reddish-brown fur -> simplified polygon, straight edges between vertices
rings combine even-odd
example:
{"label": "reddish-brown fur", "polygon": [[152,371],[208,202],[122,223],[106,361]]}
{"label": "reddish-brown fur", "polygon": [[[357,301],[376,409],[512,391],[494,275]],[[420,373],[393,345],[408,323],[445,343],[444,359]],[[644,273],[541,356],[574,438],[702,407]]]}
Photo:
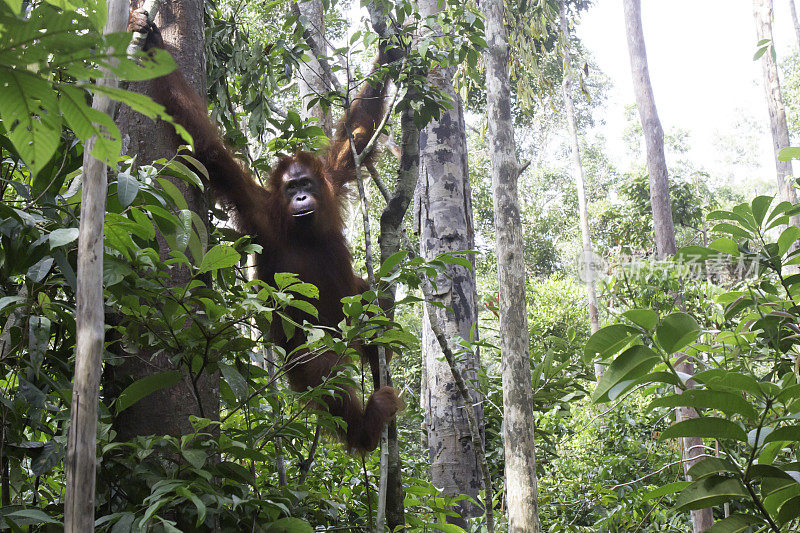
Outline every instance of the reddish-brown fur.
{"label": "reddish-brown fur", "polygon": [[[213,190],[231,212],[239,229],[252,236],[264,248],[257,260],[257,272],[260,279],[272,283],[277,272],[292,272],[319,289],[317,324],[335,327],[344,317],[340,299],[366,291],[366,284],[352,269],[351,256],[344,237],[341,210],[345,185],[354,178],[354,163],[343,119],[324,159],[304,151],[280,158],[270,177],[269,190],[257,185],[248,171],[234,157],[209,119],[202,98],[193,91],[178,71],[153,81],[153,96],[175,120],[190,132],[194,141],[194,155],[207,169]],[[353,387],[325,399],[329,411],[347,422],[347,428],[341,435],[349,449],[364,452],[376,449],[383,426],[403,407],[394,388],[379,387],[363,406]],[[289,211],[283,191],[283,176],[294,162],[309,170],[315,181],[317,207],[311,226],[298,227]],[[351,105],[346,117],[359,152],[364,148],[375,131],[383,110],[385,84],[381,81],[374,86],[366,85]],[[290,355],[285,368],[291,387],[298,392],[320,385],[341,361],[332,351],[311,357],[306,351],[298,351]],[[148,33],[145,49],[164,46],[158,29],[147,22],[145,14],[133,12],[128,30]],[[303,343],[300,338],[287,339],[277,322],[271,332],[273,340],[289,353]],[[373,377],[377,376],[377,351],[372,347],[361,347],[362,358],[369,360]],[[315,319],[294,309],[294,317],[300,321]]]}

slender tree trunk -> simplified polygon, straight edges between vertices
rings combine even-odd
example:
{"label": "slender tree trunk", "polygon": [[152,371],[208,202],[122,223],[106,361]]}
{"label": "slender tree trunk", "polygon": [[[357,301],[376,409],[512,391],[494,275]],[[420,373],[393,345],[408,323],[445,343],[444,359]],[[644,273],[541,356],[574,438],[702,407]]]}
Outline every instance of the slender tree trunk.
{"label": "slender tree trunk", "polygon": [[[462,105],[452,86],[454,68],[434,68],[429,72],[428,83],[453,97],[453,108],[443,112],[439,121],[429,124],[420,134],[420,175],[415,197],[415,224],[420,236],[420,253],[427,261],[442,253],[474,249],[474,233],[467,159],[466,134]],[[477,501],[482,478],[479,463],[471,440],[468,420],[458,390],[454,387],[451,370],[443,359],[440,346],[430,327],[430,321],[425,308],[423,320],[423,362],[428,376],[422,392],[427,397],[426,423],[431,461],[432,482],[450,496],[465,494]],[[446,275],[438,276],[435,296],[450,309],[437,309],[434,319],[442,326],[447,338],[458,336],[468,340],[473,330],[477,335],[477,299],[474,272],[459,266],[451,266]],[[459,360],[459,371],[471,388],[476,419],[483,431],[482,395],[475,388],[479,359],[477,354],[473,357],[466,355]],[[464,519],[448,518],[451,523],[466,527],[468,517],[480,516],[483,512],[478,505],[462,499],[455,509]],[[419,7],[423,18],[439,11],[437,0],[420,0]]]}
{"label": "slender tree trunk", "polygon": [[[379,240],[382,263],[401,248],[403,220],[413,196],[419,173],[419,129],[414,125],[412,109],[407,109],[401,114],[402,148],[400,164],[394,193],[388,200],[380,219],[381,230]],[[388,427],[389,466],[388,470],[387,515],[387,522],[391,531],[406,531],[397,528],[405,524],[404,497],[401,474],[402,466],[399,450],[396,421],[392,420]],[[396,296],[392,290],[392,305]],[[391,378],[386,382],[391,384]]]}
{"label": "slender tree trunk", "polygon": [[[199,403],[194,393],[188,375],[175,386],[154,392],[128,408],[115,422],[121,441],[140,435],[159,434],[181,435],[193,431],[188,416],[194,415],[217,420],[219,416],[219,376],[207,374],[198,379]],[[191,86],[201,95],[206,94],[203,12],[203,0],[163,0],[156,23],[161,30],[166,47]],[[137,156],[137,161],[144,164],[163,157],[173,157],[179,142],[172,126],[162,122],[154,122],[124,106],[120,111],[118,124],[123,135],[123,153]],[[139,379],[153,373],[177,369],[169,360],[171,354],[162,353],[151,359],[151,353],[141,353],[126,357],[125,362],[114,371],[114,380]],[[207,225],[207,201],[202,191],[176,179],[174,183],[186,198],[190,210],[196,212]],[[170,282],[175,286],[184,286],[190,278],[188,269],[172,269]],[[149,82],[131,84],[129,89],[148,94]],[[159,234],[160,253],[162,260],[168,257],[169,247]]]}
{"label": "slender tree trunk", "polygon": [[[663,132],[655,105],[649,74],[641,18],[641,9],[640,0],[624,0],[625,19],[634,88],[646,143],[651,202],[655,232],[657,258],[663,259],[676,254],[676,245],[670,198],[668,176],[663,143]],[[685,470],[697,462],[696,458],[703,445],[702,438],[681,438],[681,451]],[[712,509],[692,510],[693,532],[698,533],[704,531],[713,525]],[[694,409],[686,408],[677,408],[676,415],[677,420],[684,420],[698,416]],[[693,375],[693,368],[689,364],[683,368],[689,375]]]}
{"label": "slender tree trunk", "polygon": [[791,12],[791,15],[796,36],[798,43],[798,47],[800,50],[800,22],[798,19],[795,2],[795,0],[788,0]]}
{"label": "slender tree trunk", "polygon": [[[774,151],[777,176],[777,181],[780,199],[795,203],[797,199],[796,191],[790,184],[792,173],[792,166],[790,161],[778,161],[777,156],[780,150],[790,145],[790,141],[784,103],[782,96],[777,65],[771,50],[769,50],[761,56],[762,69]],[[773,15],[773,0],[754,0],[753,4],[758,40],[768,40],[773,41],[772,27]],[[793,217],[793,224],[798,225],[800,217]]]}
{"label": "slender tree trunk", "polygon": [[[330,107],[326,108],[318,102],[309,108],[310,101],[317,97],[327,98],[330,89],[326,81],[325,74],[315,53],[310,53],[311,60],[305,63],[301,63],[298,70],[298,89],[301,96],[301,116],[306,119],[316,117],[319,126],[331,137],[333,121],[331,116]],[[316,50],[323,55],[327,55],[328,48],[325,34],[324,13],[323,5],[321,0],[304,0],[297,3],[302,18],[301,20],[316,46]]]}
{"label": "slender tree trunk", "polygon": [[641,11],[640,0],[624,0],[626,28],[635,96],[645,138],[650,189],[651,204],[653,212],[657,257],[662,258],[676,254],[675,235],[670,202],[668,175],[664,152],[663,131],[656,109],[650,79],[641,21]]}
{"label": "slender tree trunk", "polygon": [[[99,390],[102,367],[104,334],[103,261],[103,229],[108,185],[106,164],[92,157],[91,153],[96,141],[94,137],[86,142],[83,161],[83,193],[78,245],[76,331],[76,358],[66,460],[65,531],[69,533],[85,533],[94,531],[95,507],[96,459],[97,447],[96,442]],[[123,31],[127,24],[127,2],[120,0],[108,0],[108,16],[104,30],[105,34]],[[116,102],[97,94],[93,103],[94,109],[113,117],[116,109]],[[98,83],[110,86],[117,86],[114,80],[102,80]],[[6,486],[2,496],[7,497]]]}
{"label": "slender tree trunk", "polygon": [[508,61],[508,49],[503,0],[486,0],[483,4],[486,20],[487,49],[485,53],[489,138],[499,284],[500,340],[504,418],[505,494],[508,507],[509,533],[538,533],[539,529],[532,390],[525,288],[525,270],[522,252],[523,246],[517,187],[519,172],[510,103],[511,93],[507,69]]}
{"label": "slender tree trunk", "polygon": [[[581,161],[579,140],[572,96],[572,82],[569,56],[570,52],[570,35],[566,13],[565,0],[561,0],[560,7],[560,19],[561,33],[564,40],[564,64],[562,86],[566,119],[570,137],[573,172],[577,190],[579,215],[582,241],[582,260],[580,264],[583,269],[583,278],[587,286],[588,304],[588,313],[590,321],[590,330],[592,334],[599,330],[599,316],[594,273],[592,266],[593,249],[591,240],[585,188],[584,172]],[[594,367],[597,378],[603,377],[604,365],[596,363]]]}

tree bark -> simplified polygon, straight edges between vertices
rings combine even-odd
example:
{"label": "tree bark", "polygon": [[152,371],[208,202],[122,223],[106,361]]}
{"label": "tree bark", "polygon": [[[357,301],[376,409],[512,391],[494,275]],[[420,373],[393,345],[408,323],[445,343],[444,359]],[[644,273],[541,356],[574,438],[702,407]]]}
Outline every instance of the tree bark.
{"label": "tree bark", "polygon": [[[562,83],[565,113],[571,144],[572,168],[577,190],[579,218],[582,240],[582,259],[579,264],[583,269],[583,279],[587,287],[589,324],[592,335],[599,330],[599,316],[594,273],[592,266],[593,250],[591,239],[585,189],[584,173],[581,161],[578,132],[572,96],[572,84],[570,64],[570,36],[566,12],[565,0],[560,1],[560,19],[561,35],[564,40],[564,65]],[[593,366],[597,378],[603,377],[604,365],[597,363]]]}
{"label": "tree bark", "polygon": [[[790,161],[778,161],[777,156],[779,151],[784,148],[790,146],[790,141],[784,103],[782,96],[777,65],[770,49],[761,56],[762,70],[775,157],[778,188],[780,199],[794,203],[797,201],[796,190],[791,186],[792,166]],[[773,15],[773,0],[754,0],[753,4],[758,40],[766,40],[773,41],[772,27]],[[793,217],[792,223],[797,226],[800,221],[800,217]]]}
{"label": "tree bark", "polygon": [[486,20],[487,49],[485,53],[487,96],[487,115],[489,138],[498,271],[500,327],[499,339],[501,354],[504,417],[505,493],[508,509],[509,533],[538,533],[539,529],[533,410],[529,348],[529,334],[526,311],[525,280],[522,233],[517,186],[519,172],[510,103],[511,92],[508,75],[508,47],[504,16],[503,0],[488,0],[483,3]]}
{"label": "tree bark", "polygon": [[[82,198],[79,230],[77,274],[76,345],[76,358],[66,460],[65,531],[69,533],[84,533],[94,531],[97,448],[96,438],[100,380],[102,371],[104,333],[103,260],[103,231],[107,189],[107,165],[92,157],[91,153],[97,139],[93,136],[84,146]],[[123,31],[127,24],[127,1],[109,0],[105,34]],[[117,106],[113,100],[97,94],[92,104],[94,109],[113,117]],[[117,86],[116,80],[106,79],[98,82],[107,86]]]}
{"label": "tree bark", "polygon": [[[669,184],[663,144],[663,131],[657,113],[650,81],[641,18],[641,9],[640,0],[624,0],[625,19],[634,88],[646,143],[651,202],[655,233],[657,257],[661,260],[673,255],[677,252],[670,199]],[[681,452],[685,467],[690,466],[696,462],[694,451],[702,450],[703,442],[699,437],[681,438]],[[704,531],[713,525],[713,517],[712,508],[692,510],[693,532],[698,533]],[[677,420],[684,420],[698,416],[694,409],[686,408],[677,408],[676,415]],[[692,373],[694,369],[689,365],[686,369]]]}
{"label": "tree bark", "polygon": [[670,202],[668,175],[664,152],[663,131],[656,109],[650,79],[641,21],[641,11],[640,0],[624,0],[626,28],[635,96],[645,139],[649,177],[651,204],[653,215],[657,255],[659,259],[676,254],[675,235]]}
{"label": "tree bark", "polygon": [[789,0],[789,4],[791,12],[791,15],[796,36],[798,43],[798,47],[800,50],[800,22],[798,19],[795,2],[795,0]]}
{"label": "tree bark", "polygon": [[[325,132],[328,137],[332,137],[332,127],[333,123],[330,108],[325,109],[319,102],[309,108],[308,104],[313,99],[320,96],[326,99],[330,90],[325,78],[325,74],[315,53],[311,52],[311,61],[300,64],[298,71],[298,88],[302,101],[301,116],[305,119],[316,118],[318,124]],[[324,13],[323,5],[321,0],[305,0],[297,3],[298,9],[303,19],[303,23],[315,45],[316,52],[326,56],[328,48],[325,34]]]}
{"label": "tree bark", "polygon": [[[466,147],[466,132],[462,105],[452,86],[454,68],[435,68],[429,72],[428,83],[453,98],[453,109],[443,111],[439,121],[430,123],[420,134],[420,173],[415,198],[415,228],[420,236],[420,255],[428,261],[441,253],[474,249],[474,233]],[[443,359],[440,347],[430,327],[426,308],[423,312],[423,364],[426,368],[427,380],[421,386],[426,404],[426,424],[431,462],[432,482],[450,496],[465,494],[477,501],[481,483],[480,468],[472,444],[468,422],[458,391],[453,385],[451,369]],[[468,340],[473,327],[477,335],[477,298],[474,272],[459,266],[451,266],[446,275],[438,276],[434,295],[450,309],[437,309],[434,319],[442,326],[447,338],[458,336]],[[449,518],[449,522],[465,527],[468,518],[482,515],[481,507],[463,499],[455,509],[463,519]],[[479,362],[477,351],[475,357],[461,357],[459,371],[469,385],[476,383]],[[483,432],[482,395],[472,386],[473,404],[477,420]],[[424,18],[439,11],[436,0],[421,0],[418,5]]]}
{"label": "tree bark", "polygon": [[[122,441],[139,435],[160,434],[183,435],[193,430],[188,418],[193,415],[214,419],[219,418],[219,375],[202,375],[198,381],[199,405],[188,376],[172,387],[154,392],[128,408],[116,421],[116,428]],[[161,30],[165,45],[192,88],[202,95],[206,94],[203,12],[203,0],[164,0],[155,22]],[[179,141],[172,126],[162,122],[154,122],[128,108],[121,108],[118,122],[123,138],[123,153],[137,156],[137,161],[147,163],[163,157],[170,158],[175,154]],[[161,354],[152,359],[149,352],[125,357],[125,362],[114,371],[114,379],[135,380],[160,371],[177,370],[169,360],[169,354]],[[190,210],[196,212],[207,225],[208,206],[204,193],[176,178],[174,182],[186,199]],[[171,274],[171,286],[183,286],[188,282],[190,274],[187,269],[172,269]],[[149,82],[131,84],[130,89],[149,95]],[[169,247],[159,234],[160,254],[162,260],[168,257]]]}

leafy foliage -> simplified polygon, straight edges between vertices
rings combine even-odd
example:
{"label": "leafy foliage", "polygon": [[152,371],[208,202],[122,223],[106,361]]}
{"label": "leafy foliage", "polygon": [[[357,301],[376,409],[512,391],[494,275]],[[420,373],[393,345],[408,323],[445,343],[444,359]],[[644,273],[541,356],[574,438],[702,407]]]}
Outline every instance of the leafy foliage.
{"label": "leafy foliage", "polygon": [[[622,315],[623,322],[600,329],[587,343],[586,355],[609,365],[594,394],[595,401],[610,402],[636,387],[642,387],[655,396],[648,409],[660,410],[678,407],[694,408],[701,417],[680,421],[661,432],[660,440],[684,437],[701,437],[706,443],[705,455],[689,469],[693,482],[680,488],[674,507],[679,511],[733,504],[739,513],[714,525],[718,531],[740,530],[743,525],[756,524],[774,532],[794,530],[798,517],[797,445],[800,434],[795,424],[800,391],[797,366],[798,308],[796,301],[800,280],[791,268],[800,261],[795,243],[800,235],[795,227],[785,226],[800,207],[762,195],[729,211],[711,211],[707,219],[717,222],[712,231],[721,236],[706,247],[691,246],[680,249],[676,260],[701,271],[711,268],[716,276],[730,280],[731,289],[711,293],[713,313],[675,311],[632,309]],[[693,377],[678,370],[678,363],[688,358],[699,370]],[[686,293],[680,300],[689,303]]]}

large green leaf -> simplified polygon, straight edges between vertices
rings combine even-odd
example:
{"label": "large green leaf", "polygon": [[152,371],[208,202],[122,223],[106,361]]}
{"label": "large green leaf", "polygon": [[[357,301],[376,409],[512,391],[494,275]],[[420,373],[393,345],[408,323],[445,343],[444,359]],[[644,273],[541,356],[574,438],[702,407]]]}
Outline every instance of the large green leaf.
{"label": "large green leaf", "polygon": [[79,238],[79,228],[59,228],[51,232],[48,237],[49,244],[51,251],[55,248],[69,244]]}
{"label": "large green leaf", "polygon": [[646,501],[656,499],[669,494],[673,494],[681,491],[691,484],[691,482],[685,481],[679,481],[670,483],[642,494],[642,500]]}
{"label": "large green leaf", "polygon": [[794,496],[782,504],[779,509],[778,516],[778,522],[782,525],[796,518],[800,517],[800,496]]}
{"label": "large green leaf", "polygon": [[220,370],[226,382],[227,382],[237,399],[241,400],[246,398],[248,390],[247,382],[235,367],[223,363],[219,363]]}
{"label": "large green leaf", "polygon": [[148,96],[131,91],[112,87],[97,85],[89,85],[88,88],[94,92],[106,95],[110,98],[126,105],[130,107],[134,110],[150,118],[154,119],[159,118],[173,124],[176,131],[187,144],[192,144],[192,139],[190,134],[181,126],[173,121],[162,105],[155,102]]}
{"label": "large green leaf", "polygon": [[[45,523],[56,524],[61,524],[61,522],[51,517],[41,510],[36,508],[32,508],[28,509],[21,509],[3,515],[9,518],[13,519],[20,524],[24,524],[28,525]],[[22,519],[22,521],[15,520],[17,519]]]}
{"label": "large green leaf", "polygon": [[681,350],[696,340],[700,333],[700,329],[695,319],[686,313],[677,312],[668,315],[656,329],[656,340],[666,353],[674,353]]}
{"label": "large green leaf", "polygon": [[639,335],[640,331],[633,327],[624,325],[617,324],[602,328],[591,336],[587,342],[584,351],[584,361],[590,361],[596,358],[605,359],[617,353]]}
{"label": "large green leaf", "polygon": [[56,150],[60,141],[62,124],[57,97],[50,84],[28,71],[9,68],[0,65],[0,116],[7,136],[27,165],[36,173],[45,166]]}
{"label": "large green leaf", "polygon": [[698,408],[716,409],[729,415],[734,414],[740,414],[751,419],[757,419],[758,415],[754,408],[740,395],[728,392],[698,389],[691,389],[679,394],[675,394],[657,398],[651,402],[648,410],[657,407],[672,407],[687,406]]}
{"label": "large green leaf", "polygon": [[723,369],[711,369],[706,371],[699,372],[692,378],[697,382],[703,384],[712,389],[729,391],[735,393],[747,392],[757,397],[763,396],[763,391],[758,382],[752,376]]}
{"label": "large green leaf", "polygon": [[297,518],[282,518],[266,526],[265,533],[313,533],[314,529],[306,522]]}
{"label": "large green leaf", "polygon": [[763,525],[766,523],[761,519],[752,515],[734,514],[720,521],[718,521],[709,528],[705,533],[742,533],[746,531],[750,531],[750,527],[754,525]]}
{"label": "large green leaf", "polygon": [[[86,103],[86,93],[74,87],[63,85],[61,89],[61,93],[59,101],[61,112],[67,124],[80,139],[85,142],[95,136],[95,143],[92,152],[93,157],[110,165],[114,165],[119,158],[121,147],[121,135],[114,121],[106,114],[93,108]],[[129,204],[123,204],[124,208]]]}
{"label": "large green leaf", "polygon": [[761,226],[762,223],[766,215],[770,205],[775,198],[771,196],[757,196],[751,203],[751,208],[753,216],[757,226]]}
{"label": "large green leaf", "polygon": [[136,197],[139,191],[139,183],[137,179],[126,172],[119,172],[117,175],[117,200],[123,208],[127,208],[133,201]]}
{"label": "large green leaf", "polygon": [[764,443],[783,441],[790,442],[800,442],[800,426],[785,426],[776,429],[768,434],[764,439]]}
{"label": "large green leaf", "polygon": [[743,429],[735,423],[725,419],[710,417],[702,417],[700,418],[690,419],[679,422],[664,430],[658,440],[665,440],[670,438],[689,437],[698,437],[716,439],[734,439],[743,442],[747,442],[747,435]]}
{"label": "large green leaf", "polygon": [[709,476],[694,482],[680,493],[676,502],[676,510],[682,511],[702,509],[721,504],[736,498],[749,498],[749,494],[738,480],[721,476]]}
{"label": "large green leaf", "polygon": [[[592,397],[595,402],[609,401],[609,391],[622,383],[633,381],[649,372],[660,360],[659,356],[650,349],[642,345],[637,345],[631,347],[616,358],[606,370],[599,381]],[[618,390],[616,396],[620,394],[623,390]]]}
{"label": "large green leaf", "polygon": [[183,375],[180,371],[167,371],[147,376],[136,381],[123,390],[116,402],[116,414],[120,413],[141,399],[154,392],[174,385],[179,382]]}
{"label": "large green leaf", "polygon": [[800,237],[800,228],[796,226],[789,226],[783,231],[778,239],[778,254],[782,257]]}
{"label": "large green leaf", "polygon": [[220,244],[213,247],[205,254],[200,265],[199,272],[202,273],[223,268],[228,268],[237,264],[242,257],[232,246]]}
{"label": "large green leaf", "polygon": [[739,473],[739,469],[730,461],[723,458],[711,457],[707,457],[692,465],[687,473],[691,476],[691,479],[696,480],[709,475],[721,473]]}
{"label": "large green leaf", "polygon": [[655,328],[658,323],[658,315],[656,312],[649,309],[631,309],[624,312],[623,315],[637,325],[648,330]]}

